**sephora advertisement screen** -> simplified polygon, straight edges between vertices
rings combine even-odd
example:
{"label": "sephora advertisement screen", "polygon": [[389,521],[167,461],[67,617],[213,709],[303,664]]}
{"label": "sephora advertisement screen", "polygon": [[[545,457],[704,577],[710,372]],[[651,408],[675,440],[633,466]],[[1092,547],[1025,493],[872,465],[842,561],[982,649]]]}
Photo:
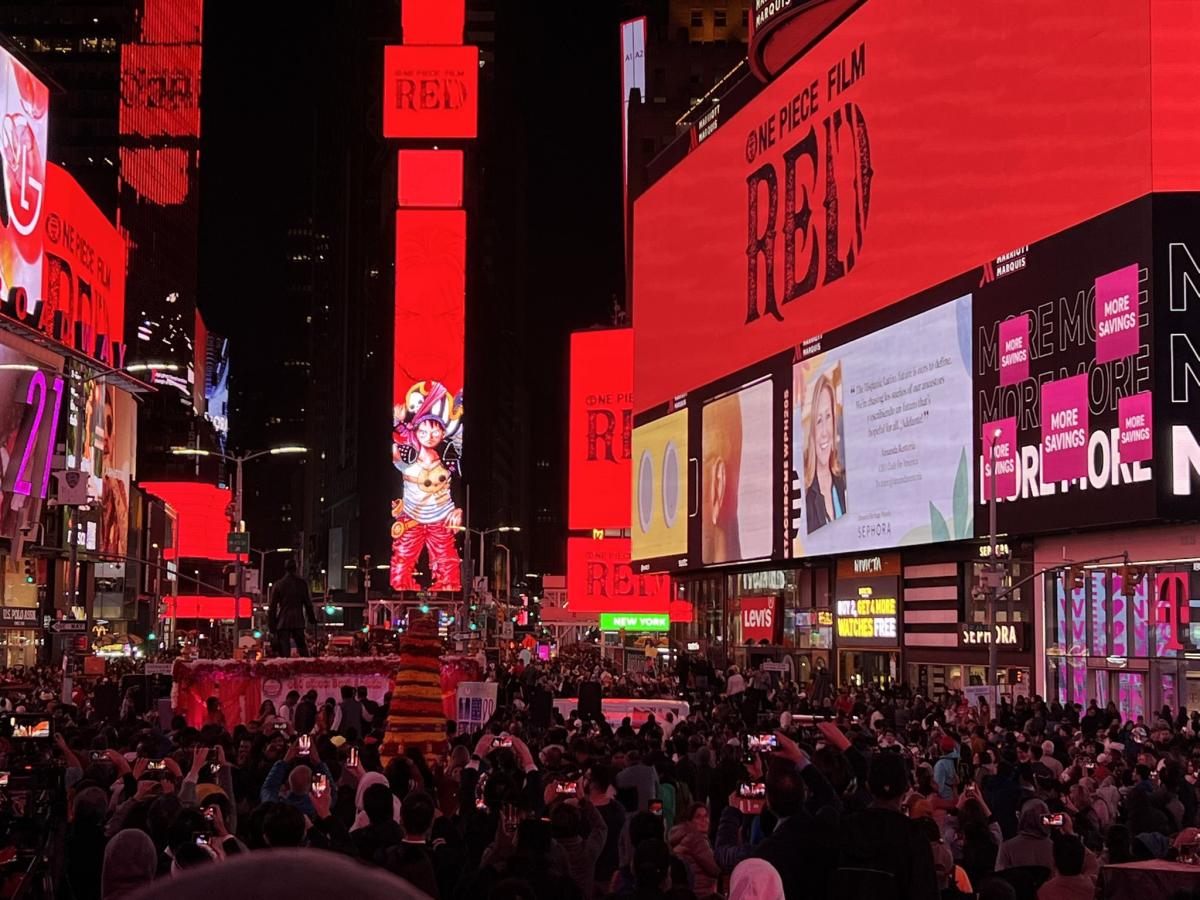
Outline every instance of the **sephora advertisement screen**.
{"label": "sephora advertisement screen", "polygon": [[968,294],[840,346],[828,339],[815,340],[800,348],[792,372],[792,557],[802,557],[967,538],[973,536],[971,440],[963,425],[971,415],[971,298]]}

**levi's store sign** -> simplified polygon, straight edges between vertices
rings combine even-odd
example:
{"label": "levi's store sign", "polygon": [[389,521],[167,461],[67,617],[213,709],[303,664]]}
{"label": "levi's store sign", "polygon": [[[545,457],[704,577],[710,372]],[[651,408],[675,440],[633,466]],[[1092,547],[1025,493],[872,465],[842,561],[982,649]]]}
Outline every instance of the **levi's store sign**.
{"label": "levi's store sign", "polygon": [[479,52],[475,46],[423,46],[393,45],[384,48],[383,132],[384,138],[475,138],[477,133]]}
{"label": "levi's store sign", "polygon": [[[634,201],[633,291],[638,315],[635,356],[636,413],[646,411],[973,269],[981,289],[1022,281],[1035,261],[1032,255],[1003,256],[1154,191],[1191,191],[1199,182],[1200,122],[1185,112],[1200,63],[1193,58],[1200,22],[1183,4],[1151,0],[981,0],[968,4],[914,0],[904,3],[868,2],[858,7]],[[1101,286],[1114,289],[1107,310],[1100,306],[1104,332],[1099,364],[1128,363],[1132,315],[1144,320],[1125,275]],[[1150,260],[1128,248],[1096,262],[1082,289],[1091,297],[1098,278],[1138,264],[1140,280]],[[1044,337],[1034,316],[1029,337],[1031,364]],[[678,352],[680,348],[713,348],[713,352]]]}
{"label": "levi's store sign", "polygon": [[740,618],[743,642],[758,642],[765,641],[770,644],[779,644],[782,633],[782,617],[780,611],[780,598],[777,594],[768,596],[750,597],[743,596],[739,599],[740,607]]}

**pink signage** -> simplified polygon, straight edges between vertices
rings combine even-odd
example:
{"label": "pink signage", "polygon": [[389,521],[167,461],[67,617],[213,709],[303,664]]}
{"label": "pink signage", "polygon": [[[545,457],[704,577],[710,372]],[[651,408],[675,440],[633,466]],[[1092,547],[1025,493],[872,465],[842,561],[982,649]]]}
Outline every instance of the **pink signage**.
{"label": "pink signage", "polygon": [[1140,348],[1139,331],[1139,301],[1138,282],[1139,266],[1135,263],[1102,276],[1095,278],[1096,361],[1100,363],[1108,362],[1136,354]]}
{"label": "pink signage", "polygon": [[1030,316],[1025,314],[1000,322],[998,330],[999,352],[999,378],[1001,386],[1014,385],[1028,378],[1030,361],[1029,351],[1030,345]]}
{"label": "pink signage", "polygon": [[1152,392],[1143,392],[1132,396],[1120,398],[1118,402],[1119,437],[1119,460],[1123,463],[1151,460],[1153,455],[1152,438]]}
{"label": "pink signage", "polygon": [[1042,480],[1047,483],[1084,477],[1088,470],[1088,386],[1086,373],[1072,377],[1045,383],[1041,391],[1042,413]]}
{"label": "pink signage", "polygon": [[995,465],[996,492],[997,499],[1014,496],[1017,492],[1017,478],[1019,451],[1017,436],[1016,417],[1011,417],[1000,420],[983,423],[981,436],[983,459],[982,497],[984,502],[990,501],[992,465]]}

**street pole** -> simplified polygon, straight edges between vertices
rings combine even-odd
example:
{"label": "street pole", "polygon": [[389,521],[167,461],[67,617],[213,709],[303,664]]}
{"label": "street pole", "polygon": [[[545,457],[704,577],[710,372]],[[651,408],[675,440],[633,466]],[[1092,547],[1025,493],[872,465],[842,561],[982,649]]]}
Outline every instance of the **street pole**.
{"label": "street pole", "polygon": [[[240,600],[244,593],[244,566],[240,550],[235,556],[236,578],[236,585],[234,603],[234,621],[233,650],[235,655],[238,645],[241,625],[240,620]],[[243,457],[239,456],[235,459],[236,465],[235,519],[233,531],[243,531]]]}
{"label": "street pole", "polygon": [[[997,428],[991,436],[989,446],[989,566],[995,573],[999,572],[997,558],[997,478],[995,467],[995,443],[1001,432]],[[998,649],[995,630],[997,595],[998,585],[989,585],[987,596],[988,670],[988,684],[996,691],[996,695],[991,701],[994,709],[998,706],[999,698],[998,669]]]}

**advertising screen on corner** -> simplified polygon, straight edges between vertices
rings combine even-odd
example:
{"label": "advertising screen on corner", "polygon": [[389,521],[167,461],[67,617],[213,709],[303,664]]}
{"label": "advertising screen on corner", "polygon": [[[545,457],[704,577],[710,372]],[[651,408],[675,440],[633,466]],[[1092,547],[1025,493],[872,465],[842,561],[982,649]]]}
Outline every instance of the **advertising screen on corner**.
{"label": "advertising screen on corner", "polygon": [[[1182,166],[1183,149],[1198,145],[1196,117],[1156,113],[1150,130],[1152,108],[1183,109],[1183,78],[1163,77],[1150,95],[1150,58],[1172,64],[1200,25],[1173,9],[1151,20],[1146,2],[1071,0],[1053,4],[986,0],[965,4],[910,0],[899,15],[893,3],[865,2],[636,199],[634,207],[635,415],[850,322],[1154,190],[1194,190],[1198,170]],[[1106,22],[1104,28],[1079,29],[1083,17]],[[1107,177],[1094,176],[1101,160]]]}

